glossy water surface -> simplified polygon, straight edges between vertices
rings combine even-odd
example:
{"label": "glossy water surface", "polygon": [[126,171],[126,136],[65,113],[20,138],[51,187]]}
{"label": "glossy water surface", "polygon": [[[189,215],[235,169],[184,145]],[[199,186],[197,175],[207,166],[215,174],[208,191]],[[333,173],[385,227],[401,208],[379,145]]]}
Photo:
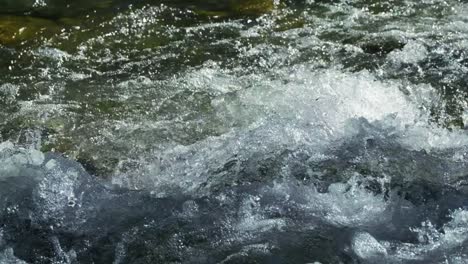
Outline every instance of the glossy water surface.
{"label": "glossy water surface", "polygon": [[468,263],[468,135],[466,131],[468,79],[468,2],[451,0],[270,1],[266,0],[219,1],[158,1],[130,0],[84,1],[48,0],[0,1],[0,121],[0,263]]}

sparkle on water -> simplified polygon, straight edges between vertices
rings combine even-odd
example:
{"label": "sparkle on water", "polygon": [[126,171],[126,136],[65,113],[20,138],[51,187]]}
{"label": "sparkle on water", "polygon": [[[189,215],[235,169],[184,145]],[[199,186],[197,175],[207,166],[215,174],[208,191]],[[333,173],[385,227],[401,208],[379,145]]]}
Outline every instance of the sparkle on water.
{"label": "sparkle on water", "polygon": [[451,0],[270,1],[266,0],[224,1],[171,1],[148,4],[144,1],[85,1],[78,7],[59,0],[23,1],[0,0],[6,11],[0,10],[0,249],[0,263],[416,263],[468,263],[468,154],[467,113],[468,71],[468,2]]}

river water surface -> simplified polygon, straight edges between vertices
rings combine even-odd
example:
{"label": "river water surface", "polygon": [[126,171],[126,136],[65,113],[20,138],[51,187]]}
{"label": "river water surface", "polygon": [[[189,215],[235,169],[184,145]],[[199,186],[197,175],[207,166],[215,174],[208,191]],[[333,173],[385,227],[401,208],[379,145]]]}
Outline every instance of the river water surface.
{"label": "river water surface", "polygon": [[0,0],[0,87],[0,263],[334,263],[468,263],[468,135],[466,131],[468,80],[468,2],[461,0],[405,0],[377,1],[317,0],[277,2],[259,0],[229,1],[83,1],[78,4],[63,0],[23,1]]}

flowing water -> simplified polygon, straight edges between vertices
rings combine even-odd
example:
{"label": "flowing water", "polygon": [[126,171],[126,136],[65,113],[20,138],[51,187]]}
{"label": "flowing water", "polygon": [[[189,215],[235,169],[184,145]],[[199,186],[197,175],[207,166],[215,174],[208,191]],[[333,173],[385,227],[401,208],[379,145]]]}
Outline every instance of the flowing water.
{"label": "flowing water", "polygon": [[416,263],[468,263],[468,134],[464,128],[468,118],[468,2],[452,0],[334,0],[279,1],[259,0],[227,1],[130,1],[0,0],[0,251],[0,263]]}

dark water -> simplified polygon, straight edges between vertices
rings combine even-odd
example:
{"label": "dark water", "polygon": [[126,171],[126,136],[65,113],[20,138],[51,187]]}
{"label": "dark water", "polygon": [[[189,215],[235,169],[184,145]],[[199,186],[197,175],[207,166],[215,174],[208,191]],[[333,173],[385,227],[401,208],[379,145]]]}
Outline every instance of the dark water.
{"label": "dark water", "polygon": [[306,1],[274,2],[259,0],[229,1],[17,1],[0,1],[0,121],[0,263],[468,263],[468,161],[467,111],[468,55],[468,5],[462,1]]}

